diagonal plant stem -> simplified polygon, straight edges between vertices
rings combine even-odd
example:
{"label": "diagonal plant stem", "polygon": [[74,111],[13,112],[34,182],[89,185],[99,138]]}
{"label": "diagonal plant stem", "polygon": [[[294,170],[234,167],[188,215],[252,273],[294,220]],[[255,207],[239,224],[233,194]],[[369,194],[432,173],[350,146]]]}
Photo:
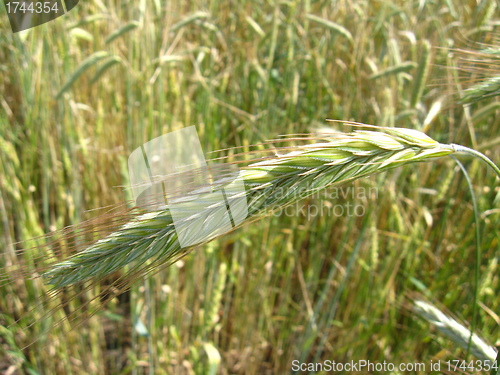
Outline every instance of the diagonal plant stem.
{"label": "diagonal plant stem", "polygon": [[474,300],[473,313],[471,325],[471,331],[467,348],[467,355],[469,354],[473,341],[473,333],[476,329],[478,309],[479,289],[480,268],[481,256],[481,241],[480,232],[479,211],[477,201],[474,192],[472,182],[463,164],[458,161],[453,155],[452,157],[460,168],[466,179],[471,196],[473,206],[475,223],[476,251],[474,282]]}
{"label": "diagonal plant stem", "polygon": [[478,158],[485,162],[488,166],[490,166],[499,178],[500,178],[500,168],[491,160],[486,156],[480,152],[477,151],[473,149],[467,148],[467,147],[455,144],[450,145],[455,152],[468,154]]}

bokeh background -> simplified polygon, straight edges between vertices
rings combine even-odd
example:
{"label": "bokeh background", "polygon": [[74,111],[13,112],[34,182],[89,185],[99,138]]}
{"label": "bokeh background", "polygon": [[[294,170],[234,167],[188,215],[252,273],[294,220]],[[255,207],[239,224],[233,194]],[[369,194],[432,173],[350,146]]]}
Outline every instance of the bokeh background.
{"label": "bokeh background", "polygon": [[[341,124],[324,122],[326,118],[419,129],[441,142],[463,144],[483,152],[496,161],[500,160],[500,102],[493,96],[468,106],[460,105],[460,97],[468,87],[500,73],[500,60],[484,63],[484,58],[467,52],[498,46],[499,9],[497,0],[344,1],[144,1],[85,0],[65,16],[23,33],[12,34],[3,5],[0,9],[0,241],[5,265],[17,264],[13,242],[24,241],[99,215],[92,209],[119,204],[129,199],[127,161],[130,152],[152,138],[195,124],[205,151],[253,145],[283,134],[352,130]],[[102,308],[97,315],[76,326],[69,321],[47,330],[79,305],[76,299],[66,308],[58,308],[64,301],[38,306],[39,296],[47,291],[42,282],[18,281],[0,286],[1,355],[0,371],[7,374],[279,374],[292,373],[292,361],[312,362],[325,361],[420,362],[472,358],[410,310],[416,296],[428,299],[469,327],[475,302],[479,305],[475,330],[492,345],[499,344],[499,193],[498,182],[486,166],[468,157],[460,157],[468,170],[478,202],[481,226],[480,279],[475,278],[477,252],[471,195],[463,176],[452,159],[402,168],[344,186],[344,190],[376,188],[377,194],[333,198],[313,197],[302,204],[362,205],[365,215],[285,215],[263,218],[200,248],[175,265],[146,280],[138,280],[134,287]]]}

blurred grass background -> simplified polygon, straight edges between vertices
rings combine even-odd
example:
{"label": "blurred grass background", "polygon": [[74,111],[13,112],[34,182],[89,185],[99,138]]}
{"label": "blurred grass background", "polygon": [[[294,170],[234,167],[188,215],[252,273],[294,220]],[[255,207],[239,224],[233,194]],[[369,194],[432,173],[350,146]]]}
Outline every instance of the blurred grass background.
{"label": "blurred grass background", "polygon": [[[322,125],[345,131],[350,129],[323,120],[329,118],[420,129],[439,141],[459,143],[483,151],[498,163],[500,138],[499,101],[494,97],[468,107],[456,103],[461,91],[485,77],[499,73],[500,64],[460,71],[462,53],[448,48],[484,48],[480,43],[498,43],[498,2],[491,0],[401,1],[173,1],[134,1],[83,1],[66,16],[26,32],[11,34],[4,7],[0,7],[0,206],[3,265],[16,263],[13,243],[71,225],[98,214],[87,210],[119,203],[129,198],[120,186],[127,184],[127,159],[130,152],[148,140],[184,126],[196,125],[205,152],[230,147],[252,145],[282,134],[310,132]],[[13,374],[275,374],[292,372],[292,360],[317,361],[427,362],[465,357],[466,353],[408,310],[412,292],[418,292],[469,323],[472,317],[476,249],[471,198],[465,181],[452,159],[403,168],[344,187],[377,189],[377,195],[331,200],[331,205],[362,204],[366,215],[325,215],[308,218],[300,214],[265,218],[200,248],[180,262],[134,287],[80,327],[66,322],[45,334],[46,328],[66,315],[63,308],[46,317],[42,308],[31,310],[45,287],[39,282],[19,282],[1,286],[0,304],[2,353],[0,371]],[[461,157],[471,176],[482,215],[481,272],[477,329],[491,344],[499,345],[499,212],[500,192],[492,173],[476,161]],[[304,201],[305,205],[326,204],[320,197]]]}

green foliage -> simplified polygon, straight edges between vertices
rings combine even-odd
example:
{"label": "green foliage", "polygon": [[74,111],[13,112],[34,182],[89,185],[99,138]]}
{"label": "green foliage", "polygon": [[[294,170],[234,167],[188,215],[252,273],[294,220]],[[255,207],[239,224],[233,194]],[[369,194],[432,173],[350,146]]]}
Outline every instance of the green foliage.
{"label": "green foliage", "polygon": [[[446,358],[463,358],[466,351],[402,309],[408,292],[416,290],[441,303],[465,321],[472,321],[473,304],[479,304],[477,330],[491,345],[497,340],[500,280],[497,270],[500,236],[498,179],[478,162],[466,159],[481,215],[480,299],[474,302],[475,227],[468,188],[450,160],[414,164],[355,181],[298,202],[289,211],[257,221],[211,243],[103,305],[99,296],[123,274],[114,274],[95,284],[56,294],[38,278],[26,281],[26,269],[64,261],[72,249],[106,236],[112,223],[100,223],[79,242],[57,238],[49,245],[39,235],[96,217],[127,200],[125,164],[130,152],[148,140],[184,126],[196,125],[205,151],[240,147],[226,151],[228,156],[282,134],[308,133],[331,118],[418,129],[426,118],[425,132],[441,143],[475,144],[493,160],[499,160],[498,96],[484,95],[465,109],[454,101],[457,94],[498,74],[498,63],[471,62],[473,69],[461,71],[460,53],[450,53],[448,47],[463,48],[463,35],[480,43],[492,43],[491,30],[495,28],[495,1],[450,0],[442,1],[257,2],[244,0],[237,3],[209,2],[82,2],[66,16],[14,36],[5,21],[0,28],[0,225],[1,263],[13,272],[0,283],[1,371],[48,374],[194,373],[290,373],[293,359],[389,362],[427,362],[438,354]],[[421,92],[416,90],[425,40],[432,44],[432,63]],[[372,74],[403,65],[404,71],[369,80]],[[349,204],[363,210],[363,216],[339,214]],[[149,335],[139,335],[132,323],[142,321]],[[316,207],[329,207],[328,215],[307,215]],[[327,132],[346,131],[343,125],[331,124]],[[444,98],[449,99],[439,112],[431,109]],[[349,194],[373,188],[371,195]],[[107,45],[106,36],[120,35]]]}

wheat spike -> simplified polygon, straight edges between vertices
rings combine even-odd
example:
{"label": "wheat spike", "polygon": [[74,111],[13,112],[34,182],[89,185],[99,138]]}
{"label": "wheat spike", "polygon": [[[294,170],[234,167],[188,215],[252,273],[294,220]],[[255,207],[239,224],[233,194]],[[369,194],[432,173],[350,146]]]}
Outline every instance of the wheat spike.
{"label": "wheat spike", "polygon": [[[417,130],[394,128],[378,128],[384,131],[365,131],[359,130],[349,133],[336,133],[325,136],[323,142],[301,146],[291,152],[266,160],[255,162],[241,168],[240,178],[244,183],[248,208],[247,222],[271,210],[291,204],[321,189],[371,175],[406,164],[425,161],[448,155],[454,152],[464,152],[464,148],[458,150],[456,145],[443,145]],[[180,246],[169,207],[165,207],[140,215],[113,233],[66,260],[53,265],[44,275],[48,282],[58,288],[93,278],[100,278],[134,262],[136,271],[142,275],[150,272],[156,267],[171,264],[191,250]],[[200,213],[198,204],[194,202],[187,209],[193,214],[186,219],[186,230],[195,233],[199,231],[215,231],[218,224],[216,220],[226,208],[226,204],[214,204]],[[198,194],[196,202],[211,199],[207,194]],[[220,181],[213,186],[223,187],[224,183]]]}
{"label": "wheat spike", "polygon": [[479,83],[467,89],[464,93],[464,95],[460,101],[464,104],[471,104],[486,98],[492,97],[500,95],[500,75],[495,77],[490,77]]}
{"label": "wheat spike", "polygon": [[[346,134],[335,134],[324,142],[304,146],[294,151],[272,159],[253,163],[243,168],[240,177],[245,184],[249,218],[265,211],[285,205],[307,196],[324,187],[349,181],[392,168],[404,164],[446,155],[454,151],[450,147],[446,147],[417,131],[392,128],[383,133],[370,131],[358,131]],[[74,256],[53,266],[45,275],[50,284],[61,287],[94,277],[101,277],[120,269],[131,262],[143,263],[153,259],[158,263],[168,263],[178,257],[186,249],[181,249],[170,211],[166,208],[138,216],[115,232]],[[205,212],[207,225],[213,224],[210,219],[216,217],[224,207],[215,205]],[[195,203],[193,209],[193,217],[197,211]]]}
{"label": "wheat spike", "polygon": [[480,72],[482,77],[477,84],[473,85],[465,90],[459,102],[466,105],[475,103],[485,99],[494,97],[500,95],[500,77],[498,74],[498,68],[500,53],[500,49],[496,46],[492,46],[487,48],[475,51],[463,51],[471,58],[464,58],[465,63],[463,68],[471,73]]}

